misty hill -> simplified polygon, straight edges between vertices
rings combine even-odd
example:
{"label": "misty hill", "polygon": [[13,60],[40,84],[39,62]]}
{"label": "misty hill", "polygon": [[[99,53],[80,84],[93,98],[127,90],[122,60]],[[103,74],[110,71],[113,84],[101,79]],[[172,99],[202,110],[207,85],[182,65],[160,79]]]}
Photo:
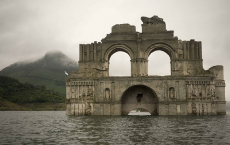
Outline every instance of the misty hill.
{"label": "misty hill", "polygon": [[7,76],[15,78],[21,82],[24,83],[26,82],[37,86],[38,85],[42,85],[46,86],[46,88],[51,90],[54,89],[54,91],[61,93],[63,95],[65,95],[65,75],[64,71],[70,72],[71,71],[77,70],[77,62],[70,58],[66,56],[66,55],[59,51],[53,51],[45,54],[45,56],[38,60],[33,62],[18,62],[11,65],[7,67],[0,71],[0,75],[3,76]]}
{"label": "misty hill", "polygon": [[4,76],[0,76],[0,97],[2,102],[2,99],[15,103],[25,103],[40,102],[38,103],[45,102],[51,102],[55,103],[60,102],[64,102],[65,98],[61,95],[51,90],[46,90],[45,86],[35,86],[31,84],[27,83],[21,83],[17,80],[13,78]]}

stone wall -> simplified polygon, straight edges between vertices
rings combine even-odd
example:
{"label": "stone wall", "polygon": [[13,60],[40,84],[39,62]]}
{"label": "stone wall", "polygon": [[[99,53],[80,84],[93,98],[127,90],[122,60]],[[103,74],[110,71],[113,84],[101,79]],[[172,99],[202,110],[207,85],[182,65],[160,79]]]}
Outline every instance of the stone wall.
{"label": "stone wall", "polygon": [[[223,107],[218,99],[219,97],[214,93],[219,91],[215,89],[215,81],[210,81],[213,79],[210,77],[174,77],[170,76],[166,77],[160,77],[154,76],[150,77],[143,77],[139,78],[133,77],[108,77],[90,81],[84,83],[83,80],[75,78],[70,79],[67,83],[67,92],[68,96],[66,101],[67,103],[67,115],[82,115],[87,114],[86,112],[87,107],[85,107],[86,103],[89,106],[91,115],[123,115],[128,113],[133,109],[138,108],[142,108],[147,110],[156,115],[208,115],[223,114],[224,112]],[[143,99],[139,103],[136,96],[139,94],[143,94]],[[126,91],[135,86],[137,86],[131,93]],[[151,112],[151,107],[155,109],[152,110],[156,109],[156,112]],[[131,98],[129,97],[125,99],[122,97],[127,96],[128,93]],[[143,92],[142,88],[149,88]],[[148,100],[143,100],[146,95]],[[152,96],[152,101],[148,99],[148,97],[151,98]],[[201,81],[193,81],[195,80],[203,80]],[[124,110],[124,108],[128,108],[128,110]]]}

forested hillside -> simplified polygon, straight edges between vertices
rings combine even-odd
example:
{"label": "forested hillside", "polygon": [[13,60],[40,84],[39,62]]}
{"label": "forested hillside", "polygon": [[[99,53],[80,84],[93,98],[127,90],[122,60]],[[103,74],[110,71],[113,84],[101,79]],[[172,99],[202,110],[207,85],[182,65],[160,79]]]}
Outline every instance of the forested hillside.
{"label": "forested hillside", "polygon": [[25,103],[44,102],[52,102],[56,103],[60,102],[60,103],[65,101],[65,97],[64,97],[58,93],[57,93],[52,90],[47,90],[45,86],[35,86],[31,84],[27,83],[21,83],[17,80],[16,79],[4,76],[0,76],[0,94],[1,100],[6,100],[15,103]]}

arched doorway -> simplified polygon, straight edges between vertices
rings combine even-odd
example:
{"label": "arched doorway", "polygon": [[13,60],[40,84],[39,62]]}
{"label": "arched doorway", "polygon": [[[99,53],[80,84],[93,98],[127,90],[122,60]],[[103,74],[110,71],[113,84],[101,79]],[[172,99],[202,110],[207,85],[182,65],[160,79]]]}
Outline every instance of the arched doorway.
{"label": "arched doorway", "polygon": [[131,112],[130,111],[136,108],[142,108],[146,110],[152,115],[158,115],[158,111],[157,109],[158,104],[158,100],[157,96],[154,91],[150,88],[146,86],[142,85],[136,85],[129,88],[123,93],[121,101],[121,115],[127,115]]}

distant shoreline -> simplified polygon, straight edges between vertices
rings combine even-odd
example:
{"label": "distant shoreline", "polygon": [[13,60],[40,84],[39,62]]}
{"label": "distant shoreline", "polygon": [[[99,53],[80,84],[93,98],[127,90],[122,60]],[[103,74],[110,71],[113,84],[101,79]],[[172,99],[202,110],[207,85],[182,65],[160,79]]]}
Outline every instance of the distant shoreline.
{"label": "distant shoreline", "polygon": [[66,103],[54,103],[50,102],[38,103],[25,103],[21,104],[17,103],[18,104],[14,103],[4,100],[3,102],[2,100],[2,105],[0,107],[0,111],[66,111]]}

